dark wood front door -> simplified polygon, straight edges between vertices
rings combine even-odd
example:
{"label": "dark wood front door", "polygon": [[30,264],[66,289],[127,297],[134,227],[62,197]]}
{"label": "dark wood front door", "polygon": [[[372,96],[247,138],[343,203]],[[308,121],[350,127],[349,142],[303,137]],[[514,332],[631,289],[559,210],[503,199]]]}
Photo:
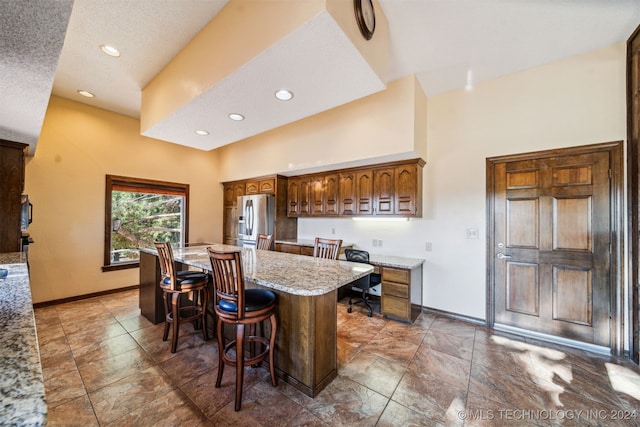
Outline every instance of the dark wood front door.
{"label": "dark wood front door", "polygon": [[560,150],[523,156],[513,156],[501,159],[488,159],[493,185],[489,186],[493,234],[490,238],[495,324],[508,326],[600,346],[611,347],[614,308],[612,304],[615,284],[612,280],[612,259],[613,229],[611,171],[611,153],[606,147],[605,150],[563,154]]}

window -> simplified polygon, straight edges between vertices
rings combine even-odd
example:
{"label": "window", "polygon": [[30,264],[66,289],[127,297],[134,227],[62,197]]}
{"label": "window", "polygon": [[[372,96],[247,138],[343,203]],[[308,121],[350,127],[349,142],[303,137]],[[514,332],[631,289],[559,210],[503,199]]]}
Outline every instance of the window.
{"label": "window", "polygon": [[153,247],[154,241],[168,241],[182,245],[186,243],[188,232],[188,215],[189,185],[107,175],[106,180],[105,213],[104,271],[139,267],[139,247]]}

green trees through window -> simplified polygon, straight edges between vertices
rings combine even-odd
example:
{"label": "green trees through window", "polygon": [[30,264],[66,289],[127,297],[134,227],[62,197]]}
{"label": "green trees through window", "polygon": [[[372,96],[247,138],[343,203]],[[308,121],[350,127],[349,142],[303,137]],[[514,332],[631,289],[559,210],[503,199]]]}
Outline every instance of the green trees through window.
{"label": "green trees through window", "polygon": [[185,244],[187,227],[188,185],[112,176],[107,174],[107,188],[105,202],[107,209],[105,217],[105,262],[103,271],[137,266],[139,259],[139,248],[152,247],[155,241],[167,241],[180,245]]}

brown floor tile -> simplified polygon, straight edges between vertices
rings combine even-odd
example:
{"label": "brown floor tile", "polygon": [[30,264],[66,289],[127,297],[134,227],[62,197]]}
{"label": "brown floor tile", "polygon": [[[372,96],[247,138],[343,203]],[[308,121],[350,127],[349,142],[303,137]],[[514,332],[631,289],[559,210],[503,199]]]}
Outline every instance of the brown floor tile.
{"label": "brown floor tile", "polygon": [[367,351],[361,351],[348,363],[339,367],[339,375],[343,376],[363,385],[368,388],[387,397],[391,397],[393,393],[405,372],[404,367],[400,366],[396,363],[380,357]]}
{"label": "brown floor tile", "polygon": [[388,401],[387,398],[345,377],[338,376],[323,390],[313,399],[309,401],[305,407],[313,414],[324,422],[333,426],[373,426],[382,413]]}
{"label": "brown floor tile", "polygon": [[46,400],[49,410],[76,398],[87,395],[85,388],[79,373],[75,367],[65,372],[55,372],[55,368],[43,369],[43,375],[45,382],[45,392]]}
{"label": "brown floor tile", "polygon": [[382,415],[376,425],[378,427],[414,426],[421,426],[430,427],[434,426],[441,427],[447,426],[449,424],[442,423],[427,417],[420,413],[412,410],[392,400],[390,400]]}
{"label": "brown floor tile", "polygon": [[[367,426],[426,425],[431,426],[538,425],[542,426],[621,425],[640,425],[640,368],[624,360],[518,336],[423,312],[412,325],[396,322],[375,313],[370,319],[360,307],[347,314],[343,300],[338,305],[338,377],[313,399],[281,380],[272,388],[266,367],[245,369],[242,411],[234,412],[235,370],[227,365],[220,389],[214,387],[217,371],[217,343],[213,338],[206,342],[191,324],[182,325],[177,353],[170,353],[170,341],[162,342],[163,324],[154,325],[139,314],[137,289],[35,310],[46,395],[49,403],[49,425],[91,426],[99,425],[126,426],[210,426],[217,425],[311,426],[360,425]],[[616,415],[630,417],[625,420],[613,420]],[[558,418],[569,413],[573,418]]]}
{"label": "brown floor tile", "polygon": [[94,361],[78,367],[86,388],[90,393],[100,389],[108,385],[135,374],[140,371],[155,365],[151,357],[139,348],[136,348],[129,351],[110,358]]}
{"label": "brown floor tile", "polygon": [[419,413],[431,420],[447,425],[456,426],[461,426],[463,422],[458,415],[459,411],[464,410],[466,405],[467,388],[453,385],[438,378],[408,370],[390,400]]}
{"label": "brown floor tile", "polygon": [[470,361],[429,349],[429,347],[423,345],[419,348],[409,366],[409,370],[416,373],[428,374],[429,376],[441,379],[443,381],[459,387],[467,388],[469,383],[469,378],[471,365]]}
{"label": "brown floor tile", "polygon": [[70,427],[68,426],[88,427],[99,426],[98,422],[96,418],[90,401],[87,396],[82,396],[57,406],[48,409],[47,422],[48,427],[63,426]]}

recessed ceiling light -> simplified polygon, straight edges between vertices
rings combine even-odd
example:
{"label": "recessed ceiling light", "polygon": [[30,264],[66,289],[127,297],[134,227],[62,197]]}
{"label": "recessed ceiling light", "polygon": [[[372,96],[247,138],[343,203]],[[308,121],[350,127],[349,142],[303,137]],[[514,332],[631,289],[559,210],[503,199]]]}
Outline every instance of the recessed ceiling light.
{"label": "recessed ceiling light", "polygon": [[209,135],[209,132],[205,130],[195,130],[194,133],[200,136],[205,136]]}
{"label": "recessed ceiling light", "polygon": [[78,90],[77,92],[81,95],[88,98],[94,98],[95,96],[94,94],[85,90]]}
{"label": "recessed ceiling light", "polygon": [[232,120],[236,121],[240,121],[244,120],[245,117],[243,115],[236,113],[232,113],[227,116]]}
{"label": "recessed ceiling light", "polygon": [[112,46],[103,44],[104,45],[100,45],[100,50],[101,48],[102,52],[110,56],[115,57],[119,57],[120,53],[118,49]]}
{"label": "recessed ceiling light", "polygon": [[280,100],[287,101],[292,99],[294,94],[290,91],[286,89],[281,89],[275,92],[275,97]]}

